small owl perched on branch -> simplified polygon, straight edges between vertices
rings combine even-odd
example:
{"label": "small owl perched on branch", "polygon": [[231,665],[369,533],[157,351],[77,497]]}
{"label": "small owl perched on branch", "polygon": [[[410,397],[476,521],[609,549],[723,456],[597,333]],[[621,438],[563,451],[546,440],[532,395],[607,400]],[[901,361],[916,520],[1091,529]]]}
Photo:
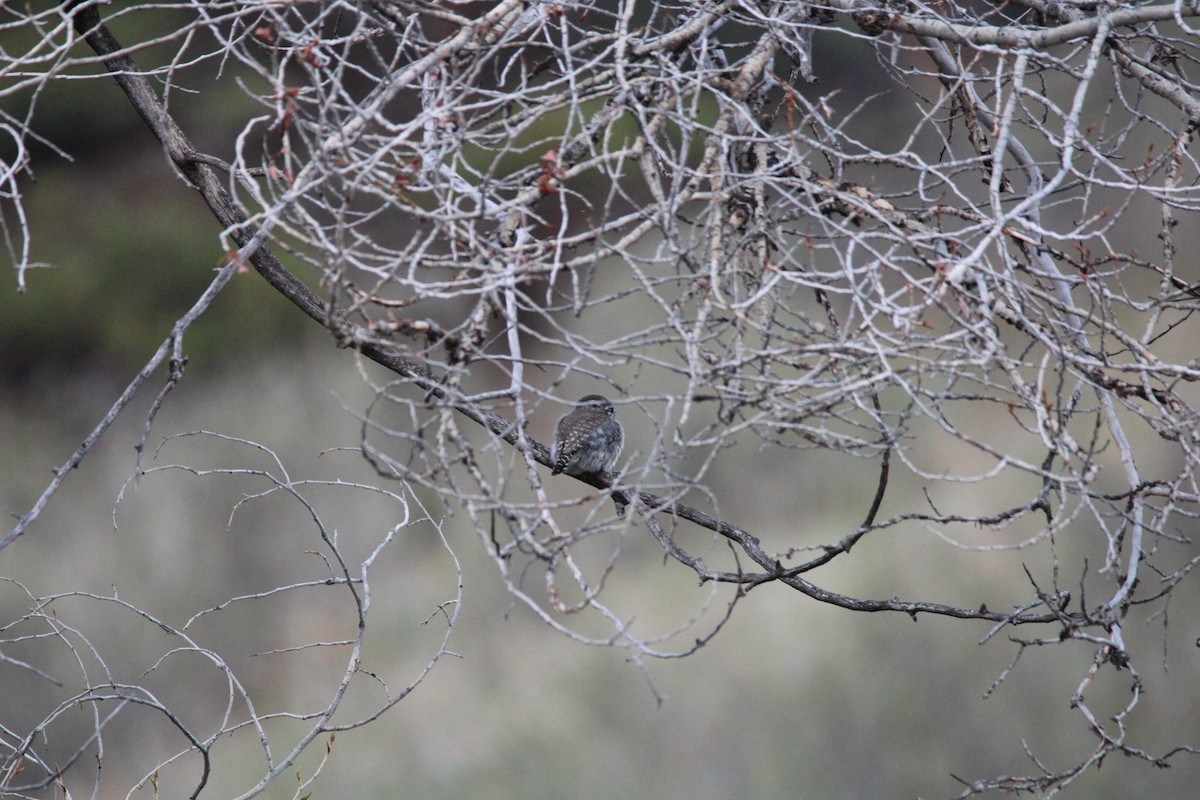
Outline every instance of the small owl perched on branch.
{"label": "small owl perched on branch", "polygon": [[601,395],[586,395],[578,401],[575,409],[561,417],[556,424],[551,454],[553,464],[552,474],[564,473],[571,475],[578,475],[611,471],[623,447],[623,431],[615,416],[615,411],[611,402]]}

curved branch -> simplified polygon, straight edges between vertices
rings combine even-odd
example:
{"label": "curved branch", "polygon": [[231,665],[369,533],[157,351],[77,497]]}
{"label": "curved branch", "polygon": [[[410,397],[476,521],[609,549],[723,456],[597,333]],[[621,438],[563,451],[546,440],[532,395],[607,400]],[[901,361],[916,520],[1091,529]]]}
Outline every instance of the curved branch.
{"label": "curved branch", "polygon": [[[120,54],[121,45],[101,21],[96,7],[87,6],[76,9],[75,26],[99,55],[106,56],[105,64],[147,125],[162,144],[172,162],[203,197],[212,212],[239,245],[256,245],[255,234],[246,225],[246,217],[234,204],[207,158],[198,157],[196,149],[156,96],[130,56]],[[450,395],[424,364],[363,328],[328,314],[326,304],[279,261],[265,244],[258,244],[249,255],[249,260],[264,279],[311,318],[330,329],[342,346],[353,348],[375,362],[404,377],[509,444],[520,447],[520,433],[516,424],[474,403]],[[823,589],[801,577],[762,549],[758,538],[739,527],[694,508],[647,492],[637,492],[636,498],[640,508],[665,512],[717,533],[740,546],[764,571],[756,574],[735,575],[731,573],[701,572],[702,580],[723,580],[751,586],[772,581],[781,582],[813,599],[850,610],[871,612],[888,611],[914,615],[921,613],[1016,624],[1054,621],[1055,615],[1013,615],[991,611],[983,607],[974,610],[933,603],[887,600],[862,600]],[[893,213],[842,187],[829,187],[831,194],[847,201],[853,198],[876,213]],[[550,467],[549,449],[531,438],[525,438],[537,462]],[[582,476],[583,481],[602,489],[612,489],[612,475]],[[625,490],[613,490],[614,498],[628,502],[631,496]],[[761,58],[741,73],[742,78],[758,69]],[[902,224],[924,225],[912,220]],[[749,89],[741,85],[742,95]]]}
{"label": "curved branch", "polygon": [[1130,27],[1148,23],[1175,20],[1178,16],[1191,17],[1200,14],[1200,2],[1172,4],[1117,9],[1100,17],[1082,17],[1052,28],[1036,31],[1018,26],[1001,26],[957,23],[945,20],[893,12],[859,0],[830,0],[829,6],[858,15],[870,15],[867,27],[871,33],[883,30],[930,37],[957,44],[993,46],[1005,48],[1040,50],[1071,41],[1093,37],[1103,27]]}

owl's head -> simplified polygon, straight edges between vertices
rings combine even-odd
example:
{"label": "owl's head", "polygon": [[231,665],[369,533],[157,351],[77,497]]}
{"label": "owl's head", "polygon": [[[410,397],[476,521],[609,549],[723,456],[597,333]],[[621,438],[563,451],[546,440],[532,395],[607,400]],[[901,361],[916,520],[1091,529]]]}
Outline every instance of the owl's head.
{"label": "owl's head", "polygon": [[616,414],[613,405],[608,399],[603,396],[595,394],[590,394],[581,398],[576,405],[578,409],[593,407],[603,411],[610,416]]}

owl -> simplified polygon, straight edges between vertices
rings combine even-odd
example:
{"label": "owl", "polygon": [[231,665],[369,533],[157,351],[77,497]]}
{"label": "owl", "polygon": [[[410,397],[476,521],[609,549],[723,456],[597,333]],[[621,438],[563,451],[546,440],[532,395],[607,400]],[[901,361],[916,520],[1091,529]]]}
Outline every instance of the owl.
{"label": "owl", "polygon": [[624,440],[622,427],[616,418],[613,404],[602,395],[586,395],[578,401],[575,409],[560,417],[556,425],[551,453],[552,474],[566,473],[572,476],[611,471],[623,447]]}

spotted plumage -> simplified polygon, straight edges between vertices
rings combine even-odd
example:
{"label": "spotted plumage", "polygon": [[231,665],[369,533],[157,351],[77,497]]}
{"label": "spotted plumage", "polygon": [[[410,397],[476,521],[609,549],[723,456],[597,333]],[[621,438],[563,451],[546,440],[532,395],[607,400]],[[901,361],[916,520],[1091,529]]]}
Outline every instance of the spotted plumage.
{"label": "spotted plumage", "polygon": [[551,454],[552,464],[552,474],[566,473],[570,475],[578,475],[610,471],[614,466],[623,446],[623,431],[615,416],[615,411],[611,402],[599,395],[587,395],[579,400],[575,409],[561,417],[556,424]]}

